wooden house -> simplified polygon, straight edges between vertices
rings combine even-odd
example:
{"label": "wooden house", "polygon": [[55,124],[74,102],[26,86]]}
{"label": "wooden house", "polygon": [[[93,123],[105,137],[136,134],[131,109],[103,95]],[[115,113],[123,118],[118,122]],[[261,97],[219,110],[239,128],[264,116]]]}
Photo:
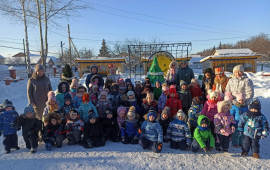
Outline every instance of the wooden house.
{"label": "wooden house", "polygon": [[215,50],[212,55],[208,56],[201,60],[199,61],[203,63],[203,69],[207,68],[211,68],[214,69],[217,67],[224,67],[224,70],[228,72],[232,72],[234,67],[237,65],[243,65],[244,67],[245,72],[251,72],[255,73],[257,69],[257,63],[256,65],[257,60],[261,55],[254,52],[247,48],[243,49],[225,49]]}

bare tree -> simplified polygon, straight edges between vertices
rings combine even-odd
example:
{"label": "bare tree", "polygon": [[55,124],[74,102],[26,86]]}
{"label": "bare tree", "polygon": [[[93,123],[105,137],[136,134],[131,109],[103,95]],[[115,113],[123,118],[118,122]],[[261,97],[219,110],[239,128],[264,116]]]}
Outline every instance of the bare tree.
{"label": "bare tree", "polygon": [[81,58],[89,59],[94,57],[94,50],[92,49],[88,49],[85,47],[83,48],[79,51]]}
{"label": "bare tree", "polygon": [[24,64],[24,61],[22,57],[9,57],[5,59],[5,64],[10,65],[17,65],[18,66],[20,64]]}

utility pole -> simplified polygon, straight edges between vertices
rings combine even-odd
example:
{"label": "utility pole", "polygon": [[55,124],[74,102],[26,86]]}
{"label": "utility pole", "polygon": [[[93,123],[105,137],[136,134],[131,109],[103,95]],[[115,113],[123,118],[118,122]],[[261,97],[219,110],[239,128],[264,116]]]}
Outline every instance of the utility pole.
{"label": "utility pole", "polygon": [[27,67],[26,57],[25,48],[25,42],[23,38],[23,45],[24,53],[25,63],[26,69]]}
{"label": "utility pole", "polygon": [[62,40],[60,44],[61,44],[61,56],[63,59],[63,45]]}
{"label": "utility pole", "polygon": [[71,67],[71,43],[70,32],[70,28],[68,23],[68,32],[69,46],[69,63]]}
{"label": "utility pole", "polygon": [[41,55],[42,63],[46,70],[46,59],[44,55],[44,49],[43,40],[42,29],[41,16],[40,5],[39,0],[36,0],[37,3],[38,13],[39,28],[40,30],[39,29],[40,33],[41,49]]}

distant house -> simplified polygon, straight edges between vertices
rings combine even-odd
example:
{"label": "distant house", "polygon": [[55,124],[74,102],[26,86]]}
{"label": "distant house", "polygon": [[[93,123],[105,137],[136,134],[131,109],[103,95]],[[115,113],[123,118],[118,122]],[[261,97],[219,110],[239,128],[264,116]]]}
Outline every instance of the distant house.
{"label": "distant house", "polygon": [[202,69],[203,68],[203,64],[199,61],[203,59],[204,58],[200,55],[199,55],[192,54],[188,56],[192,58],[189,60],[189,65],[188,66],[193,69]]}
{"label": "distant house", "polygon": [[[30,57],[30,61],[31,65],[41,64],[41,56],[36,54],[31,54],[29,55]],[[25,57],[24,53],[19,53],[11,57],[16,58],[22,58],[20,65],[21,63],[22,65],[25,64]],[[47,56],[46,61],[46,65],[50,67],[51,68],[54,64],[54,62],[52,58],[53,58],[55,57]],[[8,64],[7,62],[6,64]]]}
{"label": "distant house", "polygon": [[230,72],[232,72],[234,67],[237,65],[243,65],[246,72],[251,72],[255,73],[257,69],[257,65],[256,63],[257,59],[262,55],[259,54],[254,52],[247,48],[243,48],[245,49],[225,49],[215,50],[212,55],[206,57],[199,61],[203,64],[203,68],[211,68],[213,69],[217,67],[224,67],[225,71]]}

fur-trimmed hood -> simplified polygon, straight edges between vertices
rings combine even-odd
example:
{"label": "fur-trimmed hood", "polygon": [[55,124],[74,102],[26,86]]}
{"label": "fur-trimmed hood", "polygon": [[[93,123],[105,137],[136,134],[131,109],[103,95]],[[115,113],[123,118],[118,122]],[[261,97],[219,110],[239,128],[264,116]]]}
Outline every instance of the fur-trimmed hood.
{"label": "fur-trimmed hood", "polygon": [[63,121],[62,120],[59,114],[55,113],[49,113],[45,118],[44,122],[48,122],[46,123],[51,124],[51,119],[54,118],[56,119],[58,124],[59,124]]}
{"label": "fur-trimmed hood", "polygon": [[69,92],[70,88],[70,86],[68,82],[64,81],[63,81],[59,83],[58,86],[58,91],[59,93],[63,93],[61,86],[64,84],[66,85],[66,92]]}

